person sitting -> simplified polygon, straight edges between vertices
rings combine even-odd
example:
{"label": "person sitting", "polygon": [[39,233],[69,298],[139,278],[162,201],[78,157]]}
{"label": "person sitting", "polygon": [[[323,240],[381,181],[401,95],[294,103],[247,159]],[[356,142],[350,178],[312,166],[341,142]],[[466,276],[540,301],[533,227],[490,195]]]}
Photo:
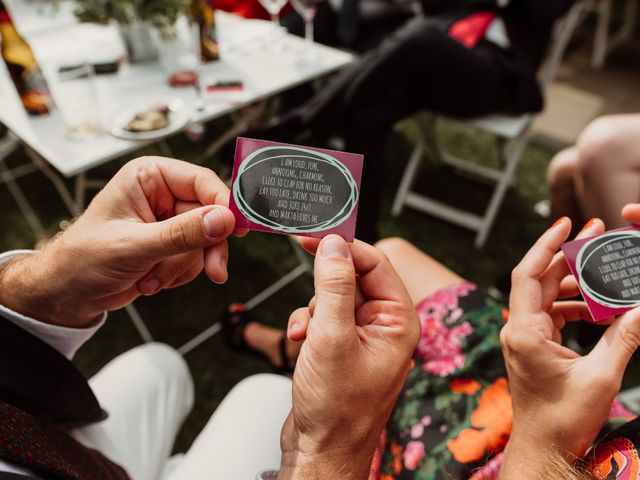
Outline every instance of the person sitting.
{"label": "person sitting", "polygon": [[[314,41],[339,48],[347,48],[357,53],[362,54],[378,46],[380,42],[392,33],[409,19],[415,16],[415,10],[412,2],[400,2],[392,0],[322,0],[315,3],[316,10],[314,18]],[[294,9],[283,15],[281,19],[281,25],[285,27],[289,33],[300,36],[305,36],[305,22],[301,15]]]}
{"label": "person sitting", "polygon": [[624,220],[618,216],[618,212],[622,206],[640,200],[640,114],[635,114],[602,116],[588,125],[574,146],[563,150],[554,157],[548,169],[548,179],[551,203],[551,214],[556,216],[566,215],[578,222],[585,218],[597,217],[602,218],[610,228],[625,226]]}
{"label": "person sitting", "polygon": [[[582,356],[561,345],[562,331],[566,323],[591,318],[584,303],[571,300],[579,291],[562,254],[556,253],[571,233],[571,221],[565,217],[543,234],[514,270],[509,309],[483,292],[476,284],[465,280],[406,241],[398,238],[382,240],[375,245],[385,253],[406,287],[421,320],[421,336],[413,357],[414,363],[382,436],[369,478],[373,480],[415,479],[426,480],[449,478],[477,480],[547,479],[558,480],[585,478],[610,479],[640,479],[638,456],[640,421],[615,398],[627,365],[640,342],[640,308],[604,323],[610,324],[592,351]],[[302,341],[316,306],[314,299],[307,308],[293,313],[286,333],[291,344]],[[245,324],[254,327],[246,342],[268,355],[277,357],[274,342],[254,343],[259,328],[245,316]],[[604,222],[594,218],[579,235],[579,239],[604,232]],[[640,204],[627,207],[623,213],[628,222],[640,223]],[[303,239],[303,246],[312,251],[318,241]],[[597,438],[601,440],[587,454]]]}
{"label": "person sitting", "polygon": [[368,474],[378,438],[404,380],[419,334],[419,322],[407,293],[385,256],[375,248],[361,243],[350,248],[341,237],[330,235],[320,243],[315,263],[315,308],[312,325],[304,325],[306,340],[301,350],[293,382],[281,376],[260,375],[241,381],[227,396],[179,463],[168,464],[174,439],[193,402],[193,383],[184,360],[169,345],[145,344],[114,359],[87,382],[68,359],[106,322],[107,311],[122,307],[142,295],[148,295],[189,282],[203,270],[215,284],[227,281],[228,236],[247,233],[237,229],[229,205],[229,188],[209,169],[176,160],[148,157],[131,161],[115,175],[72,226],[39,251],[10,251],[0,256],[0,479],[42,478],[107,480],[208,479],[242,480],[254,478],[260,469],[277,467],[256,477],[266,479],[361,479]]}
{"label": "person sitting", "polygon": [[343,134],[346,142],[345,150],[365,154],[360,211],[367,213],[359,217],[357,237],[370,243],[377,239],[377,224],[387,176],[384,159],[388,135],[395,123],[421,110],[465,118],[500,112],[515,114],[541,111],[543,100],[536,74],[545,54],[555,22],[568,11],[574,0],[543,2],[536,0],[422,0],[424,15],[408,21],[379,45],[349,67],[311,99],[266,127],[249,135],[272,140],[295,140],[294,134],[309,131],[311,135],[305,142],[322,146],[334,134]]}

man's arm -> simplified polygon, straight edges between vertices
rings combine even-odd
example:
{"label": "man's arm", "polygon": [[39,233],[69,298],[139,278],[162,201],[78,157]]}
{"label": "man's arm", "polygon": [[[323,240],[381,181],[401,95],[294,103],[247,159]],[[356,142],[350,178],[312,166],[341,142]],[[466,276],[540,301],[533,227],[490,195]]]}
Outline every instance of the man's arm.
{"label": "man's arm", "polygon": [[[107,315],[105,311],[85,328],[72,328],[43,322],[38,315],[32,315],[37,309],[37,305],[30,305],[28,299],[30,295],[21,295],[21,291],[29,292],[33,290],[28,278],[24,278],[19,282],[13,282],[10,275],[5,275],[8,269],[21,269],[19,264],[35,253],[24,249],[0,254],[0,316],[8,320],[42,341],[48,344],[70,360],[77,350],[103,325]],[[17,300],[24,305],[24,309],[16,304]]]}
{"label": "man's arm", "polygon": [[[235,220],[228,207],[229,190],[211,170],[180,161],[155,157],[146,157],[131,161],[118,172],[71,227],[40,250],[31,252],[21,251],[4,257],[5,262],[0,269],[0,301],[2,315],[52,345],[58,340],[68,340],[69,336],[85,335],[77,347],[99,327],[107,311],[123,307],[142,295],[152,295],[165,288],[172,288],[189,282],[204,269],[213,282],[223,283],[227,277],[228,249],[226,239],[234,231]],[[69,348],[64,353],[69,357],[76,350]]]}

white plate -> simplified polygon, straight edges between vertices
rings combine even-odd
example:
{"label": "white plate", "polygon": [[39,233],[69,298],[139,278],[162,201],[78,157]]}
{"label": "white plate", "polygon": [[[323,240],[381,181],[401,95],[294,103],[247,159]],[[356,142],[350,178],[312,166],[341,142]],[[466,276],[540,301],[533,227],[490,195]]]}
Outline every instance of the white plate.
{"label": "white plate", "polygon": [[[189,105],[181,99],[175,98],[161,98],[150,100],[146,100],[126,109],[120,113],[116,115],[111,123],[112,127],[109,132],[115,137],[130,140],[153,140],[165,137],[177,132],[184,128],[191,120],[193,113],[193,107]],[[166,105],[170,108],[169,119],[169,124],[165,127],[160,129],[143,132],[134,132],[125,130],[126,125],[139,113],[159,105]]]}

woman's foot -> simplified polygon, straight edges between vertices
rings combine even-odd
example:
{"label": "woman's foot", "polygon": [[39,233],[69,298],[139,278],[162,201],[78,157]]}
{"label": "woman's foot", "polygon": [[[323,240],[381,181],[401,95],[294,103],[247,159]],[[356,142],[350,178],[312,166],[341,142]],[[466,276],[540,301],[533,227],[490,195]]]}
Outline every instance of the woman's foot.
{"label": "woman's foot", "polygon": [[253,320],[250,315],[241,304],[231,304],[223,316],[223,334],[226,342],[232,348],[258,354],[266,358],[278,373],[288,374],[292,373],[300,350],[300,343],[288,341],[285,331],[264,325]]}
{"label": "woman's foot", "polygon": [[244,330],[244,337],[248,346],[264,355],[277,370],[282,370],[292,372],[300,350],[301,344],[296,342],[289,341],[286,336],[286,331],[267,326],[257,322],[250,322]]}

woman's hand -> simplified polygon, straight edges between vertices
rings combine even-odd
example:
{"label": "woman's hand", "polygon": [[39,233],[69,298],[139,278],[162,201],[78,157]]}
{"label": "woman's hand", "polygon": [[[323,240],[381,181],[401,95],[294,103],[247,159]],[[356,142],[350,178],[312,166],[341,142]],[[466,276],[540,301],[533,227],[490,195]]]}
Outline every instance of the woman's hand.
{"label": "woman's hand", "polygon": [[622,215],[624,219],[631,223],[636,225],[640,224],[640,202],[635,204],[629,204],[625,206],[622,210]]}
{"label": "woman's hand", "polygon": [[317,251],[315,266],[315,296],[309,307],[299,309],[290,316],[288,337],[297,341],[306,338],[298,358],[293,379],[293,409],[283,428],[281,443],[283,452],[280,479],[337,479],[346,480],[367,478],[373,455],[385,424],[410,368],[410,360],[419,338],[420,324],[410,297],[385,255],[375,248],[358,241],[349,246],[338,236],[330,235],[321,242],[306,239],[303,243],[306,249]]}
{"label": "woman's hand", "polygon": [[[610,325],[593,350],[584,357],[561,345],[561,331],[566,322],[590,318],[584,302],[557,302],[558,299],[574,297],[578,292],[576,283],[571,275],[563,254],[556,253],[571,231],[571,221],[564,217],[542,236],[513,271],[510,318],[500,334],[509,377],[514,407],[514,424],[501,473],[503,479],[541,478],[541,458],[547,452],[556,452],[570,463],[583,456],[605,421],[615,396],[619,391],[624,371],[631,357],[640,343],[640,310],[636,309],[610,321]],[[592,220],[578,237],[590,236],[605,231],[601,220]]]}

